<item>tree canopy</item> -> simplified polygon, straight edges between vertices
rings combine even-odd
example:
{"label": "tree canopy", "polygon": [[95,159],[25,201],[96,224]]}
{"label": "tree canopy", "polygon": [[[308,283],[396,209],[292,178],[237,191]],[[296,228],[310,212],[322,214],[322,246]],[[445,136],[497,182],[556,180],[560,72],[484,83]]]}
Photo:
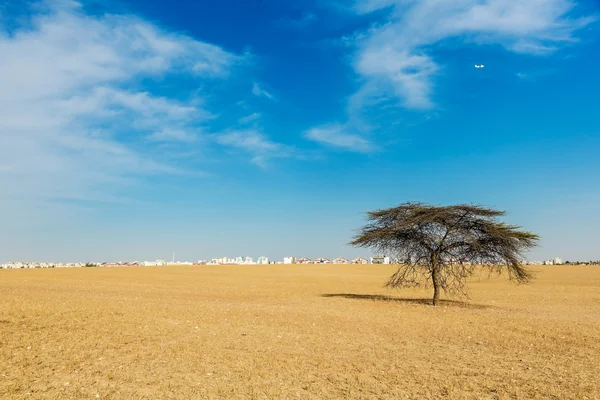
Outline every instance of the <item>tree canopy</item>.
{"label": "tree canopy", "polygon": [[468,296],[466,281],[480,267],[499,273],[506,270],[510,279],[520,283],[529,282],[532,278],[531,272],[522,264],[524,251],[536,246],[540,236],[522,230],[517,226],[507,224],[498,220],[505,212],[477,205],[436,206],[413,202],[409,202],[393,208],[368,212],[369,223],[360,230],[351,243],[355,246],[370,248],[376,251],[390,256],[400,264],[398,270],[389,278],[386,287],[405,287],[434,286],[433,306],[438,303],[441,289],[449,296]]}

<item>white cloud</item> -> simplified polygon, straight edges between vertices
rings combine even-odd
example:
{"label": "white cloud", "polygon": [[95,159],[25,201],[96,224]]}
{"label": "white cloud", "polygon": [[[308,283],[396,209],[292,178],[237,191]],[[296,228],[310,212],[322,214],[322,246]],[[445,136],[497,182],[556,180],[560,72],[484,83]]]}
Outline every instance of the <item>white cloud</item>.
{"label": "white cloud", "polygon": [[218,136],[217,141],[222,144],[240,148],[253,152],[271,152],[278,151],[282,146],[269,140],[262,134],[255,130],[244,130],[242,131],[232,131]]}
{"label": "white cloud", "polygon": [[428,47],[449,38],[458,38],[481,44],[498,44],[513,52],[535,55],[545,55],[554,52],[562,45],[576,41],[575,31],[594,21],[593,17],[576,18],[571,15],[576,3],[571,0],[530,0],[526,1],[502,0],[362,0],[355,2],[356,13],[367,13],[385,8],[390,9],[387,23],[373,28],[356,39],[357,52],[354,67],[372,89],[376,85],[375,93],[388,94],[392,93],[401,99],[406,108],[430,108],[434,106],[432,98],[434,77],[440,68],[429,53]]}
{"label": "white cloud", "polygon": [[372,129],[365,116],[374,107],[383,104],[393,107],[399,105],[405,108],[425,110],[435,108],[434,83],[443,67],[434,57],[431,47],[449,39],[457,39],[472,45],[499,45],[511,52],[538,56],[550,54],[565,45],[571,44],[576,41],[575,32],[595,20],[595,17],[574,17],[572,13],[576,5],[573,0],[356,0],[352,11],[357,14],[367,14],[378,10],[385,18],[365,31],[344,38],[344,44],[356,47],[352,65],[360,79],[359,89],[349,97],[347,107],[348,119],[343,128],[337,125],[312,128],[306,136],[321,143],[351,150],[363,151],[368,148],[366,139],[357,134],[344,132],[367,132]]}
{"label": "white cloud", "polygon": [[254,112],[256,113],[253,113],[244,117],[240,118],[238,122],[241,124],[247,124],[257,120],[261,118],[261,115],[262,114]]}
{"label": "white cloud", "polygon": [[185,75],[191,79],[202,80],[227,77],[233,67],[244,59],[215,46],[187,36],[169,32],[131,15],[85,15],[76,2],[47,2],[44,12],[35,11],[26,26],[12,26],[10,33],[1,24],[8,22],[6,15],[0,22],[0,153],[3,187],[11,189],[1,191],[0,201],[7,198],[32,197],[100,200],[113,198],[120,188],[126,188],[140,175],[177,172],[176,168],[153,160],[145,137],[155,140],[189,142],[194,140],[198,125],[215,117],[205,109],[201,99],[183,100],[153,93],[151,81],[155,78],[166,79],[174,75]]}
{"label": "white cloud", "polygon": [[198,141],[198,136],[193,133],[192,132],[180,129],[173,129],[167,128],[162,130],[155,132],[148,136],[148,140],[159,142],[175,142],[192,143]]}
{"label": "white cloud", "polygon": [[551,75],[557,72],[557,69],[553,68],[543,68],[539,69],[525,71],[520,71],[515,74],[517,78],[521,80],[533,82],[542,79]]}
{"label": "white cloud", "polygon": [[274,158],[281,158],[291,156],[293,152],[291,148],[282,144],[274,142],[268,139],[264,134],[257,130],[252,129],[232,131],[216,136],[216,141],[222,145],[233,148],[242,150],[252,155],[252,162],[260,166],[264,167],[269,159]]}
{"label": "white cloud", "polygon": [[262,88],[258,83],[254,82],[253,85],[252,92],[255,96],[268,98],[270,100],[275,100],[274,96]]}
{"label": "white cloud", "polygon": [[346,150],[358,152],[368,152],[374,149],[371,143],[358,135],[347,133],[346,134],[344,126],[334,124],[326,126],[312,128],[306,132],[305,136],[309,139],[325,145],[340,148]]}
{"label": "white cloud", "polygon": [[433,106],[430,96],[431,92],[430,78],[438,69],[437,65],[426,54],[412,54],[406,50],[398,50],[390,46],[366,48],[356,64],[356,69],[361,75],[370,77],[370,86],[376,85],[377,89],[374,94],[379,96],[390,93],[403,99],[405,107],[414,108],[429,108]]}

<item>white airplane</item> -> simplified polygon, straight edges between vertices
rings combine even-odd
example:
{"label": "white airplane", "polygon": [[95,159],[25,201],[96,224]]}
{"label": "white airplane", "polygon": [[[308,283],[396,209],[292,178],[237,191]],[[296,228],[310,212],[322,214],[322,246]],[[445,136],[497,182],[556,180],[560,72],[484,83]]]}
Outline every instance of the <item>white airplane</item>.
{"label": "white airplane", "polygon": [[478,65],[475,65],[475,68],[479,69],[484,68],[484,65],[482,64]]}

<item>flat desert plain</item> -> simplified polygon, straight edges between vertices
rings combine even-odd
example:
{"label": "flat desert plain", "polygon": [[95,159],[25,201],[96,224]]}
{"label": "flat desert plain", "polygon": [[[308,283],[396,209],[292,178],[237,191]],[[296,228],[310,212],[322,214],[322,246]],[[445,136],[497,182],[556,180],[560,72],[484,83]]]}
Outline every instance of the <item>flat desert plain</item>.
{"label": "flat desert plain", "polygon": [[0,399],[11,399],[493,399],[600,399],[600,267],[537,266],[534,284],[519,287],[499,277],[478,276],[470,281],[471,299],[467,304],[447,301],[435,308],[422,302],[432,294],[424,290],[390,291],[382,286],[395,267],[387,265],[274,265],[266,266],[221,266],[0,270]]}

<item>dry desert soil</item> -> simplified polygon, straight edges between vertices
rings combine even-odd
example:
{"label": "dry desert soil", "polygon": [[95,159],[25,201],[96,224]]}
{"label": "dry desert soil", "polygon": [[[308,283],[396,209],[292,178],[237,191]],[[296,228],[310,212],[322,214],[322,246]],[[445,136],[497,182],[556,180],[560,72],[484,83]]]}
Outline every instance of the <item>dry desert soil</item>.
{"label": "dry desert soil", "polygon": [[531,285],[517,286],[499,277],[478,276],[470,282],[471,300],[466,303],[447,301],[435,308],[423,301],[432,294],[425,290],[390,291],[382,286],[395,267],[387,265],[276,265],[267,266],[218,266],[0,270],[0,399],[462,399],[600,399],[600,266],[552,266],[535,268],[538,277]]}

